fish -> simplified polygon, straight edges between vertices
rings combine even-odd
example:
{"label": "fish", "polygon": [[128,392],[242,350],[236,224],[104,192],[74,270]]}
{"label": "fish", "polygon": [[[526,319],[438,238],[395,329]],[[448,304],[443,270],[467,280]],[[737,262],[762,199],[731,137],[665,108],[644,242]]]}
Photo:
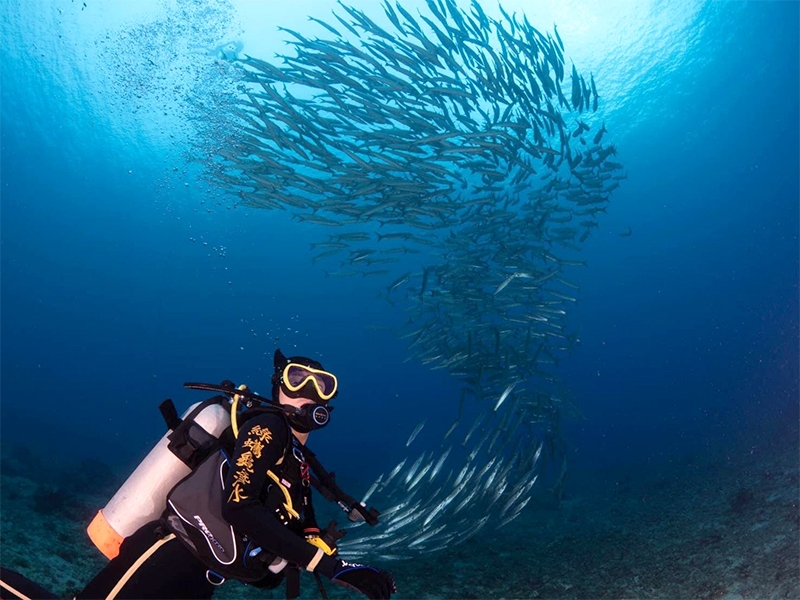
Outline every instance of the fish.
{"label": "fish", "polygon": [[472,501],[477,494],[481,488],[475,487],[455,508],[453,511],[453,515],[457,514]]}
{"label": "fish", "polygon": [[513,380],[505,389],[499,398],[493,410],[496,412],[497,410],[508,397],[513,390],[519,382],[519,380]]}
{"label": "fish", "polygon": [[555,23],[553,27],[555,35],[559,47],[563,52],[564,48],[564,45],[560,36],[557,30],[557,25],[556,27]]}
{"label": "fish", "polygon": [[429,481],[432,481],[440,471],[450,452],[452,448],[451,446],[439,459],[431,472],[430,476]]}
{"label": "fish", "polygon": [[310,16],[308,16],[308,20],[318,23],[320,25],[338,37],[341,37],[341,34],[337,30],[327,23],[323,21]]}
{"label": "fish", "polygon": [[410,446],[410,445],[414,440],[423,428],[426,423],[427,419],[425,419],[417,425],[411,434],[406,444],[406,447]]}
{"label": "fish", "polygon": [[486,417],[486,414],[481,414],[476,418],[462,443],[462,447],[466,445],[469,439]]}
{"label": "fish", "polygon": [[424,461],[427,453],[424,452],[415,462],[409,470],[404,479],[404,483],[407,484],[412,480],[422,462]]}
{"label": "fish", "polygon": [[321,258],[339,253],[341,249],[337,247],[324,251],[319,254],[312,257],[312,264]]}
{"label": "fish", "polygon": [[427,285],[429,275],[431,267],[425,267],[423,270],[423,276],[419,294],[420,299],[422,299],[424,295]]}
{"label": "fish", "polygon": [[496,295],[501,291],[506,288],[511,281],[516,278],[516,272],[505,279],[497,288],[494,293],[494,295]]}
{"label": "fish", "polygon": [[496,295],[501,291],[506,288],[511,281],[517,278],[526,278],[530,279],[535,277],[529,273],[523,272],[515,272],[503,281],[494,292],[494,295]]}
{"label": "fish", "polygon": [[385,481],[383,485],[385,487],[400,471],[405,464],[408,458],[404,458],[390,473]]}
{"label": "fish", "polygon": [[543,447],[545,443],[541,443],[538,448],[534,455],[533,460],[534,465],[538,460],[542,452]]}
{"label": "fish", "polygon": [[411,274],[408,272],[398,278],[388,286],[387,291],[390,293],[403,284],[408,282]]}
{"label": "fish", "polygon": [[573,109],[578,110],[582,108],[583,99],[582,98],[582,91],[576,67],[573,62],[571,80],[572,78],[572,96],[571,100]]}
{"label": "fish", "polygon": [[[445,524],[424,534],[412,542],[407,545],[411,547],[418,545],[424,542],[433,537],[438,533],[443,530],[446,525]],[[432,520],[430,515],[423,524],[423,528],[429,523],[428,519]],[[430,514],[434,516],[439,513],[435,512]]]}
{"label": "fish", "polygon": [[601,129],[597,132],[593,138],[593,142],[595,145],[599,144],[602,139],[604,133],[607,133],[607,130],[605,126],[605,123],[603,121]]}
{"label": "fish", "polygon": [[349,260],[352,263],[359,262],[357,261],[363,260],[370,256],[375,250],[369,249],[364,249],[366,250],[351,251],[351,254]]}
{"label": "fish", "polygon": [[326,248],[333,248],[342,249],[349,248],[347,244],[340,242],[326,241],[321,242],[311,243],[311,250],[321,247]]}
{"label": "fish", "polygon": [[361,272],[361,276],[365,278],[368,277],[388,275],[391,271],[387,269],[377,269],[379,270],[365,271]]}
{"label": "fish", "polygon": [[433,463],[432,461],[421,469],[419,471],[413,479],[412,479],[408,485],[409,490],[413,489],[424,477],[430,470],[432,467]]}
{"label": "fish", "polygon": [[456,419],[447,431],[442,441],[442,443],[451,435],[458,425],[460,420]]}
{"label": "fish", "polygon": [[382,474],[370,487],[362,499],[362,503],[366,503],[371,496],[376,490],[381,482]]}

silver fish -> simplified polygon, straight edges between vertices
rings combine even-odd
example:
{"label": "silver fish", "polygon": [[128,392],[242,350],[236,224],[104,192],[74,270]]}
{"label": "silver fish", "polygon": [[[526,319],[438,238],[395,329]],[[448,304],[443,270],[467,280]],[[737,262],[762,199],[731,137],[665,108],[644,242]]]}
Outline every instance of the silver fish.
{"label": "silver fish", "polygon": [[427,417],[419,424],[415,428],[408,439],[406,446],[407,448],[411,444],[420,432],[426,423]]}
{"label": "silver fish", "polygon": [[519,382],[521,380],[515,380],[510,384],[509,384],[499,398],[494,408],[495,412],[500,406],[507,398]]}

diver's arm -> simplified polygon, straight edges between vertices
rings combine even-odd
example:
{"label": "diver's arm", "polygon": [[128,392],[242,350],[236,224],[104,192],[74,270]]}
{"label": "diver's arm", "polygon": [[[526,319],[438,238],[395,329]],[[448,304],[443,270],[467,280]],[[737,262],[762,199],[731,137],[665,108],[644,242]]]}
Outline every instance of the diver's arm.
{"label": "diver's arm", "polygon": [[225,502],[222,512],[223,518],[240,533],[246,535],[263,549],[310,570],[318,566],[323,575],[335,568],[335,560],[327,556],[318,548],[310,544],[287,528],[272,511],[261,502],[266,496],[266,490],[272,481],[267,472],[275,467],[287,445],[288,429],[279,415],[267,413],[246,421],[239,433],[225,484]]}

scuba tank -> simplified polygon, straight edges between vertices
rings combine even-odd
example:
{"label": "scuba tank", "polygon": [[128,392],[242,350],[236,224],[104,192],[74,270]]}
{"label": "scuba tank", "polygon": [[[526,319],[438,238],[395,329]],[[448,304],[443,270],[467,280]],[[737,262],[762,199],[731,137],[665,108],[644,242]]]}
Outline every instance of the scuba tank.
{"label": "scuba tank", "polygon": [[167,400],[159,407],[170,429],[159,441],[129,477],[104,508],[100,510],[87,528],[88,535],[97,548],[109,559],[117,557],[122,540],[133,533],[145,524],[159,518],[165,509],[167,493],[194,469],[199,462],[218,447],[220,435],[231,425],[229,410],[225,405],[227,398],[217,397],[211,400],[194,404],[179,419],[171,400]]}

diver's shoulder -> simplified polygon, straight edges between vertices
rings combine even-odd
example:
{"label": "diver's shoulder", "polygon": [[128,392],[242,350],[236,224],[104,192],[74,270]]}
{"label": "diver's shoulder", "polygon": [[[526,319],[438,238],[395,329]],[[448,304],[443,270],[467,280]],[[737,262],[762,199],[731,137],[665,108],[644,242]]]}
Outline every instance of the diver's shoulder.
{"label": "diver's shoulder", "polygon": [[265,409],[259,408],[249,410],[243,413],[240,428],[242,432],[250,431],[257,427],[264,429],[269,429],[272,435],[284,438],[288,435],[288,426],[285,418],[277,409]]}

